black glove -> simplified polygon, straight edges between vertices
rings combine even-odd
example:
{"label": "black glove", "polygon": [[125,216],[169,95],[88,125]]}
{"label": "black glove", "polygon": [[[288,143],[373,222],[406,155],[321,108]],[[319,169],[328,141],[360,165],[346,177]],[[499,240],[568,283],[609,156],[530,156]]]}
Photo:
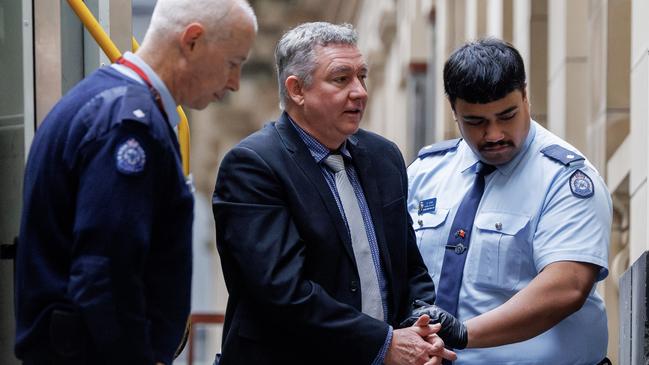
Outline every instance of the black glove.
{"label": "black glove", "polygon": [[413,309],[409,317],[399,324],[401,328],[412,326],[417,320],[421,316],[425,314],[430,317],[430,324],[440,323],[442,325],[440,331],[437,333],[448,347],[455,349],[464,349],[468,341],[468,333],[465,325],[449,313],[441,308],[434,305],[430,305],[422,300],[415,300],[413,304]]}

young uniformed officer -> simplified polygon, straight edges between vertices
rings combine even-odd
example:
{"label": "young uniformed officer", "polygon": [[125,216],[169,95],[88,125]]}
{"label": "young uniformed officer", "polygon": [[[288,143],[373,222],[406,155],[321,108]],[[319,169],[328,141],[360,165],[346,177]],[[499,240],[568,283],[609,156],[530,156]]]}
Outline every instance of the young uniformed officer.
{"label": "young uniformed officer", "polygon": [[417,159],[409,168],[409,196],[408,207],[416,232],[418,246],[437,288],[437,304],[464,321],[468,331],[468,349],[458,351],[457,364],[597,364],[605,357],[607,348],[607,321],[603,301],[594,289],[595,283],[607,277],[608,250],[612,211],[609,193],[598,172],[577,149],[553,134],[531,119],[523,61],[515,48],[499,39],[486,39],[463,45],[450,56],[444,68],[444,86],[463,139],[442,142],[422,149]]}
{"label": "young uniformed officer", "polygon": [[23,212],[16,266],[16,355],[27,364],[170,364],[183,335],[190,308],[192,195],[181,170],[179,148],[174,130],[178,123],[177,104],[200,109],[239,87],[240,70],[256,34],[256,18],[248,3],[242,0],[158,0],[150,26],[139,52],[126,54],[117,64],[99,69],[71,90],[51,111],[36,132],[25,171]]}

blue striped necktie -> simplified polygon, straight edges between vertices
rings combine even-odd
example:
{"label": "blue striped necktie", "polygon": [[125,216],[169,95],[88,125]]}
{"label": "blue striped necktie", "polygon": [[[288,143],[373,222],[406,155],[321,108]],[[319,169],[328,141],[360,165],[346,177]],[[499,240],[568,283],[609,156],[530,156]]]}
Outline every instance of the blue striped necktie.
{"label": "blue striped necktie", "polygon": [[494,166],[478,162],[476,169],[476,177],[473,185],[461,201],[452,225],[447,242],[437,293],[436,305],[444,309],[453,315],[457,316],[458,301],[465,263],[468,251],[475,216],[484,191],[485,183],[485,177],[495,170]]}

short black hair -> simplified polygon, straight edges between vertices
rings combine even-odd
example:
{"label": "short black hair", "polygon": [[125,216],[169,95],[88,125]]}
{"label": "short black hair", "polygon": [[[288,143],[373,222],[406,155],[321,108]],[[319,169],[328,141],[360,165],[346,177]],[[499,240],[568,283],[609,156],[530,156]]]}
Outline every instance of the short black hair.
{"label": "short black hair", "polygon": [[454,51],[445,64],[443,74],[445,92],[454,110],[457,97],[469,103],[485,104],[502,98],[513,91],[518,90],[524,92],[526,85],[526,75],[523,60],[520,54],[511,44],[496,38],[484,38],[476,41],[467,43]]}

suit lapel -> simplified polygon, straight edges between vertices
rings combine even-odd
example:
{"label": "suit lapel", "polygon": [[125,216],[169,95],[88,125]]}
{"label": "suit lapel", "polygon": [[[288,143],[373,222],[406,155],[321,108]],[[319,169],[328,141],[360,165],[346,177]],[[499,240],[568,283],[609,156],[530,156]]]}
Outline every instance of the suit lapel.
{"label": "suit lapel", "polygon": [[356,137],[352,136],[348,144],[353,163],[357,173],[371,214],[384,272],[388,287],[388,293],[392,293],[392,271],[388,248],[385,238],[383,217],[382,214],[382,199],[377,184],[377,179],[375,174],[381,172],[373,167],[371,156]]}
{"label": "suit lapel", "polygon": [[320,168],[315,162],[313,157],[306,146],[300,138],[297,131],[291,126],[286,113],[283,113],[275,127],[284,144],[298,166],[304,173],[319,193],[322,202],[329,214],[336,229],[338,235],[345,248],[349,258],[355,263],[354,255],[350,237],[333,195],[327,184]]}

